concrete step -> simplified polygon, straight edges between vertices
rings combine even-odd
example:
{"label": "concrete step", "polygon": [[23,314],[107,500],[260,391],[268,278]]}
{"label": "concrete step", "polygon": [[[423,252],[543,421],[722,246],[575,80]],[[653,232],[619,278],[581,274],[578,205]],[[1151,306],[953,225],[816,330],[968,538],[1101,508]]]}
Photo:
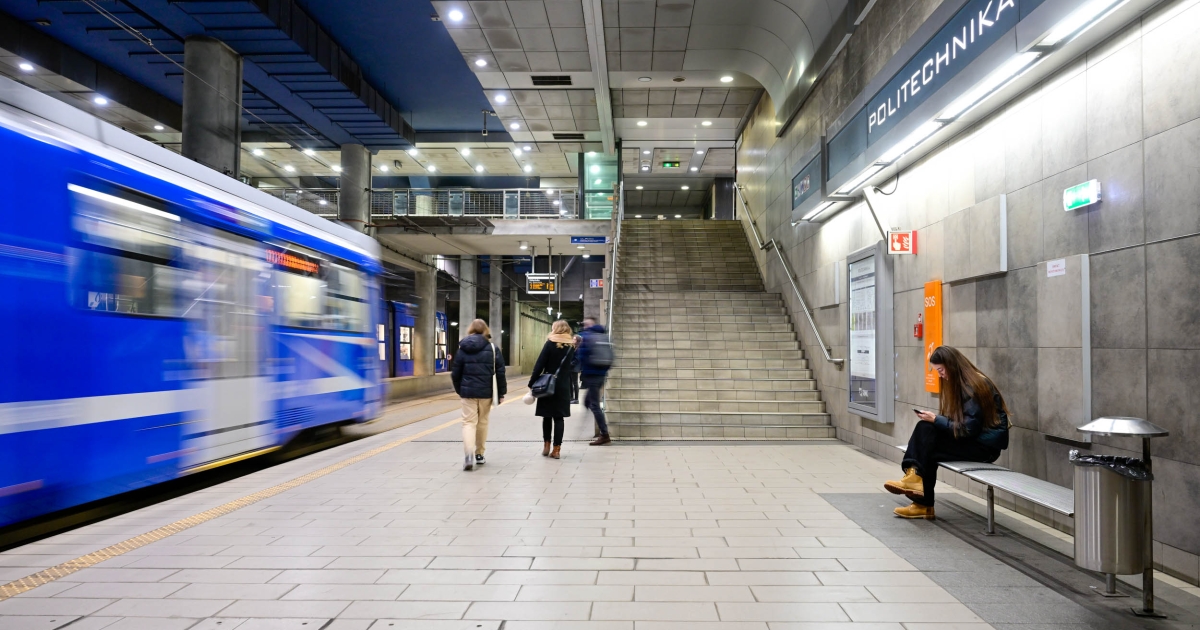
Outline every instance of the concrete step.
{"label": "concrete step", "polygon": [[677,330],[691,326],[742,326],[750,328],[765,326],[784,326],[790,329],[793,325],[785,315],[752,315],[744,316],[713,314],[671,314],[663,316],[627,315],[622,314],[621,319],[615,324],[621,328],[634,327],[645,330]]}
{"label": "concrete step", "polygon": [[742,361],[750,362],[752,366],[764,361],[776,360],[789,362],[794,365],[801,361],[807,361],[805,351],[792,348],[761,350],[736,350],[738,356],[733,357],[728,350],[714,351],[708,348],[658,348],[638,346],[616,348],[617,355],[622,361],[639,362],[657,359],[671,359],[678,363],[691,362]]}
{"label": "concrete step", "polygon": [[797,349],[797,343],[794,339],[788,343],[782,343],[776,340],[768,341],[732,341],[708,339],[700,341],[665,341],[661,343],[635,342],[623,341],[619,338],[615,338],[614,343],[618,358],[622,356],[621,349],[639,347],[665,351],[697,350],[706,351],[708,357],[736,358],[752,359],[762,355],[754,354],[772,350],[793,350]]}
{"label": "concrete step", "polygon": [[611,374],[607,385],[615,389],[636,388],[645,388],[663,390],[700,391],[732,388],[744,391],[817,391],[816,381],[812,379],[779,378],[680,378],[672,376],[650,377],[632,377],[627,375]]}
{"label": "concrete step", "polygon": [[754,413],[799,414],[824,414],[826,410],[824,401],[767,401],[755,400],[751,401],[691,400],[657,400],[616,398],[610,393],[606,403],[611,411],[658,413],[710,413],[731,414]]}
{"label": "concrete step", "polygon": [[778,345],[789,338],[794,342],[794,337],[790,331],[763,331],[756,329],[738,329],[712,333],[704,331],[687,329],[668,332],[660,331],[646,331],[638,329],[623,329],[617,328],[614,333],[613,338],[623,342],[656,342],[660,344],[665,341],[691,341],[695,342],[716,341],[751,341],[774,342]]}
{"label": "concrete step", "polygon": [[719,413],[715,412],[659,412],[625,411],[614,408],[606,411],[606,418],[610,424],[627,425],[661,425],[684,424],[716,426],[829,426],[829,415],[824,413],[746,412]]}
{"label": "concrete step", "polygon": [[629,387],[615,388],[610,386],[605,391],[607,396],[611,399],[650,400],[662,400],[749,401],[793,401],[798,402],[821,401],[821,393],[816,390],[752,390],[730,389],[692,390],[679,390]]}
{"label": "concrete step", "polygon": [[837,431],[830,426],[775,427],[769,426],[733,426],[693,424],[659,425],[618,425],[610,423],[610,436],[616,440],[663,440],[684,439],[720,441],[725,440],[824,440],[835,441]]}
{"label": "concrete step", "polygon": [[758,378],[768,379],[801,380],[812,379],[812,369],[776,368],[753,369],[719,368],[661,369],[645,369],[638,367],[622,367],[615,365],[610,372],[611,378],[618,379],[667,378],[686,379],[737,379],[748,380]]}
{"label": "concrete step", "polygon": [[[744,327],[741,322],[719,323],[685,322],[683,326],[675,323],[652,321],[643,322],[639,325],[634,325],[629,319],[622,319],[622,330],[636,330],[646,332],[674,332],[682,330],[690,330],[699,332],[716,334],[730,330],[730,326]],[[785,335],[792,332],[792,324],[781,317],[773,322],[761,322],[751,325],[745,325],[746,329],[762,332],[773,332]]]}
{"label": "concrete step", "polygon": [[616,359],[622,364],[635,366],[645,369],[673,370],[678,369],[812,369],[806,359],[755,359],[736,357],[722,357],[709,353],[706,357],[698,358],[631,357],[618,351]]}

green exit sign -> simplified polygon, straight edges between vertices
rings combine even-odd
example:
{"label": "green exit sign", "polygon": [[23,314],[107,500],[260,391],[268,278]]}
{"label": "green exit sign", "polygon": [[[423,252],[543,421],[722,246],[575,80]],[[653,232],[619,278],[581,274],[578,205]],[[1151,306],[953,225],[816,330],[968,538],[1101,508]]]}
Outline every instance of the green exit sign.
{"label": "green exit sign", "polygon": [[1099,180],[1092,180],[1067,188],[1063,194],[1063,204],[1065,212],[1097,203],[1101,200],[1101,186]]}
{"label": "green exit sign", "polygon": [[679,168],[682,164],[678,161],[671,161],[669,162],[663,162],[662,165],[663,168]]}

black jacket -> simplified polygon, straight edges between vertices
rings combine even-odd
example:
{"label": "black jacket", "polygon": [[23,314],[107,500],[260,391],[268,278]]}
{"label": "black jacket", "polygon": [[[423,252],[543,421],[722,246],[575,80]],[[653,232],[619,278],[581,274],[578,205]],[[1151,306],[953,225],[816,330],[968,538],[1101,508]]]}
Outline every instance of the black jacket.
{"label": "black jacket", "polygon": [[498,348],[493,356],[493,345],[481,335],[475,334],[467,337],[460,342],[458,351],[454,356],[451,373],[452,382],[456,393],[462,398],[475,399],[489,399],[493,397],[492,386],[493,364],[495,369],[499,397],[504,397],[507,392],[504,359]]}
{"label": "black jacket", "polygon": [[999,392],[993,388],[992,392],[995,408],[1000,421],[998,426],[989,428],[984,426],[980,405],[976,401],[973,396],[967,398],[963,403],[963,414],[964,436],[954,436],[953,422],[949,417],[937,415],[934,424],[938,429],[951,435],[956,439],[969,439],[999,450],[1005,450],[1008,446],[1008,429],[1009,421],[1007,415],[1003,410],[1003,401]]}
{"label": "black jacket", "polygon": [[[560,344],[547,340],[534,366],[529,382],[530,386],[544,373],[554,374],[557,370],[558,377],[554,395],[538,399],[535,414],[541,417],[560,417],[565,418],[570,416],[571,387],[570,382],[571,377],[570,364],[575,353],[573,344]],[[560,363],[563,369],[558,370]]]}

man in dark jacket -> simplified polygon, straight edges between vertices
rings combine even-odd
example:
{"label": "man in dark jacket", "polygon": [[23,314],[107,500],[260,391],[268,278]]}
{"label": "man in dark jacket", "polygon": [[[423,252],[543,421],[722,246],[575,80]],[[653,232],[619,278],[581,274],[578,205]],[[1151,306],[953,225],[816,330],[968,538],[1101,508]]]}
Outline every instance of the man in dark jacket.
{"label": "man in dark jacket", "polygon": [[[484,464],[489,415],[494,401],[501,402],[507,393],[504,360],[498,348],[490,340],[490,331],[483,320],[476,319],[469,326],[466,337],[461,341],[452,366],[451,375],[453,387],[462,400],[463,414],[464,470],[473,470],[474,466]],[[493,374],[495,378],[496,388],[493,392]]]}
{"label": "man in dark jacket", "polygon": [[597,365],[594,360],[597,343],[608,343],[606,329],[593,318],[587,316],[584,320],[584,330],[580,332],[583,340],[578,353],[582,378],[582,387],[587,390],[584,402],[585,407],[591,411],[595,419],[598,435],[590,445],[607,445],[611,442],[604,412],[600,405],[600,397],[610,365]]}

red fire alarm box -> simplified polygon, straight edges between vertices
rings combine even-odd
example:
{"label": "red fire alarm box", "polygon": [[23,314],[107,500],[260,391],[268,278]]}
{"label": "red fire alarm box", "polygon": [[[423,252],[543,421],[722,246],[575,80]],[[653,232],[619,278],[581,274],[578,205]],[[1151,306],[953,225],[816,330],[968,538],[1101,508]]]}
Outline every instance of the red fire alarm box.
{"label": "red fire alarm box", "polygon": [[918,314],[918,319],[914,327],[913,332],[914,338],[919,339],[923,337],[923,314]]}

